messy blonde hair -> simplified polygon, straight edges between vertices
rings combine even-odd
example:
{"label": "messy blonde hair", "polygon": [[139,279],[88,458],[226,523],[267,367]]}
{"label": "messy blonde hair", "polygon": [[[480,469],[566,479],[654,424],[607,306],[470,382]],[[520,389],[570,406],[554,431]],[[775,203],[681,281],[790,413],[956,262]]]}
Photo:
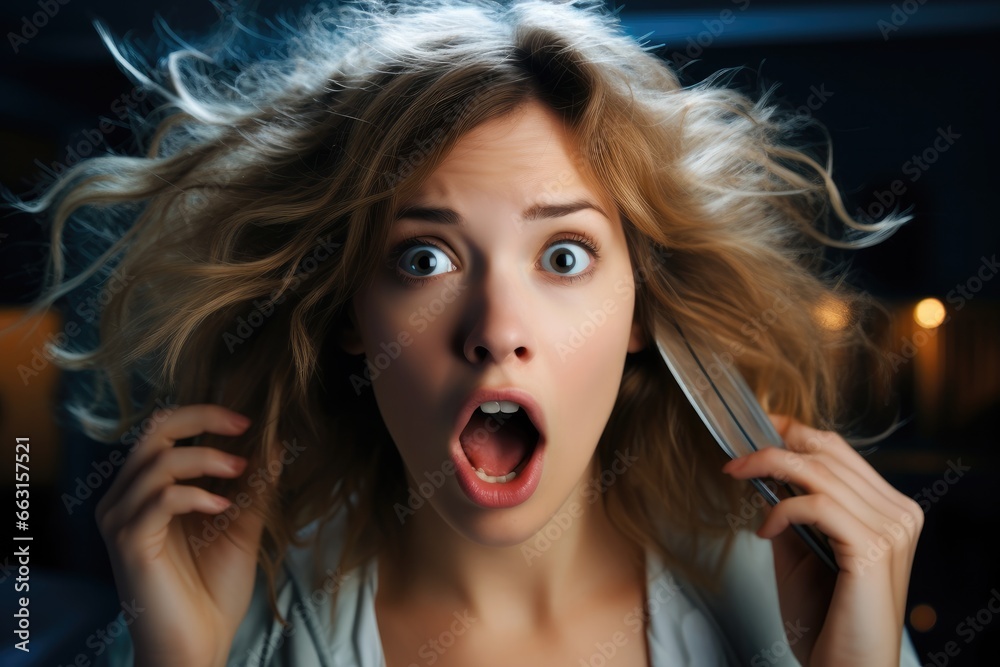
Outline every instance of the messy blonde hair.
{"label": "messy blonde hair", "polygon": [[[266,525],[258,559],[267,575],[273,609],[276,569],[302,526],[338,515],[346,516],[342,571],[390,548],[401,530],[392,505],[407,501],[404,469],[370,391],[356,391],[351,378],[365,377],[364,359],[344,353],[338,343],[350,300],[380,265],[393,215],[461,135],[534,99],[557,112],[578,147],[582,169],[605,187],[622,216],[636,282],[636,316],[648,338],[667,314],[685,326],[709,333],[733,358],[766,409],[824,428],[841,424],[838,379],[844,361],[872,344],[860,322],[865,298],[823,268],[821,243],[851,248],[876,242],[906,220],[895,216],[869,226],[851,220],[830,177],[830,165],[789,144],[806,122],[724,85],[725,74],[688,87],[651,49],[627,35],[600,2],[377,2],[305,11],[285,34],[280,52],[233,59],[227,36],[172,52],[159,70],[142,72],[102,30],[115,57],[139,84],[162,97],[143,158],[108,154],[72,167],[25,209],[51,214],[52,250],[42,309],[96,275],[121,277],[99,319],[100,344],[90,350],[56,347],[50,351],[63,368],[96,372],[95,398],[72,406],[88,435],[114,441],[166,396],[179,404],[218,402],[255,420],[240,439],[202,437],[203,442],[250,457],[249,470],[267,468],[288,441],[306,445],[251,505]],[[725,520],[748,485],[722,479],[719,451],[651,345],[628,357],[616,405],[597,448],[601,466],[610,466],[618,448],[629,447],[642,460],[602,495],[607,510],[626,538],[657,552],[666,563],[703,583],[709,574],[666,536],[733,537]],[[120,234],[89,268],[69,280],[61,241],[74,220]],[[832,305],[850,315],[841,327],[825,326],[817,311]],[[230,495],[248,490],[243,481],[209,480],[205,487]],[[108,388],[114,395],[115,416],[108,417]],[[780,302],[780,317],[759,319]]]}

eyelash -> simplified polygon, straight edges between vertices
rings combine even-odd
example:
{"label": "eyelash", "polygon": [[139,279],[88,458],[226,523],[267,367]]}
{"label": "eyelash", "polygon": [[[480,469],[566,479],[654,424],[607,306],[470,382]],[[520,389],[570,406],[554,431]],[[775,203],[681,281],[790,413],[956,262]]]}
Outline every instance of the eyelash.
{"label": "eyelash", "polygon": [[[433,240],[420,237],[411,237],[401,241],[393,250],[388,260],[389,265],[394,269],[399,279],[409,286],[419,286],[434,278],[416,278],[402,273],[397,266],[399,258],[411,247],[423,245],[429,245],[444,251],[444,249],[440,244]],[[558,276],[565,284],[571,284],[588,277],[594,270],[593,265],[600,260],[600,246],[594,239],[585,234],[571,233],[553,240],[551,245],[566,241],[574,241],[587,248],[594,257],[592,264],[586,271],[579,274],[568,276]]]}

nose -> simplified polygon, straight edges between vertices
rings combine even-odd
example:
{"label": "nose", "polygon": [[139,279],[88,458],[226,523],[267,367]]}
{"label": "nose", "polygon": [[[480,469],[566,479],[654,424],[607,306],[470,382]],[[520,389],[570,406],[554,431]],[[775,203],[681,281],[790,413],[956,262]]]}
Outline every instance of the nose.
{"label": "nose", "polygon": [[524,292],[518,276],[488,268],[481,274],[477,285],[470,286],[469,307],[464,324],[467,333],[464,337],[463,351],[467,360],[475,364],[481,364],[491,360],[497,364],[506,363],[512,357],[524,362],[532,358],[535,352],[535,343],[530,325],[530,300]]}

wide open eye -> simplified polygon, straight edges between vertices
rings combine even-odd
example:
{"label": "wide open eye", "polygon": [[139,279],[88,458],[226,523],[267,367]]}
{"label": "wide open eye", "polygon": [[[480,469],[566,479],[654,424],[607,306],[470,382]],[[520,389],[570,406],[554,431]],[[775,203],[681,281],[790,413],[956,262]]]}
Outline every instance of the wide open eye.
{"label": "wide open eye", "polygon": [[565,240],[556,243],[549,247],[542,257],[541,261],[543,268],[550,269],[561,276],[576,275],[586,270],[591,261],[587,251],[577,241]]}
{"label": "wide open eye", "polygon": [[414,244],[400,254],[397,267],[407,275],[424,278],[452,271],[456,268],[444,251],[436,245],[414,239]]}

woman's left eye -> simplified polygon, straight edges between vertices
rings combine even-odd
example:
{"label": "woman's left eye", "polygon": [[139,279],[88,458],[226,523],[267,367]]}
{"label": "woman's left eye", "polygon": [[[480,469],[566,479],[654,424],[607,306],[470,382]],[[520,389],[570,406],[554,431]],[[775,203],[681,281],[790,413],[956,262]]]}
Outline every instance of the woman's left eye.
{"label": "woman's left eye", "polygon": [[560,241],[548,247],[542,257],[542,268],[562,276],[574,276],[586,270],[591,261],[589,253],[577,241]]}

